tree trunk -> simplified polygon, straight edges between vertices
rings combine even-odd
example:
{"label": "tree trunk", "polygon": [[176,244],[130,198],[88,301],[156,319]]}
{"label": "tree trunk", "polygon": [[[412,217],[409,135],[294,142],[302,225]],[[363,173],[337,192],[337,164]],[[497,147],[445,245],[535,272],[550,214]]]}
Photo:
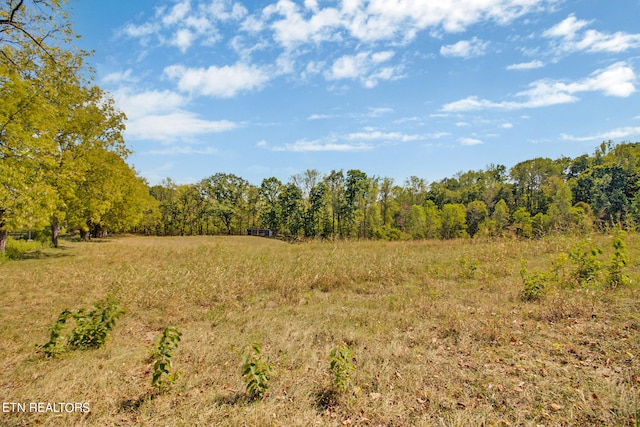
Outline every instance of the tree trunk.
{"label": "tree trunk", "polygon": [[4,229],[0,229],[0,255],[5,253],[6,249],[6,246],[8,238],[8,231]]}
{"label": "tree trunk", "polygon": [[59,220],[57,216],[53,216],[51,225],[52,237],[51,235],[52,242],[54,247],[57,248],[59,247]]}

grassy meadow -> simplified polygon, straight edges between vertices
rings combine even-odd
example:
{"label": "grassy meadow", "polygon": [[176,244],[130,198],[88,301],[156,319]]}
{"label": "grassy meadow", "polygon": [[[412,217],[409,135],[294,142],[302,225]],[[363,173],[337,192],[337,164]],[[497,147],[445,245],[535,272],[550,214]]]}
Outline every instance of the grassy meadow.
{"label": "grassy meadow", "polygon": [[[624,271],[633,283],[613,290],[595,286],[572,287],[549,283],[542,299],[523,303],[522,259],[528,271],[549,272],[560,265],[566,276],[574,266],[566,255],[585,238],[552,236],[541,240],[385,242],[314,242],[293,244],[256,237],[125,237],[85,242],[64,242],[62,249],[46,249],[0,265],[0,402],[88,402],[89,413],[2,412],[0,426],[133,426],[639,426],[640,418],[640,235],[630,234],[625,238],[630,261]],[[103,347],[93,350],[69,351],[49,359],[36,350],[49,339],[49,329],[62,311],[87,307],[111,294],[125,310]],[[173,358],[173,368],[181,373],[176,383],[161,393],[150,386],[153,368],[150,356],[156,337],[167,326],[175,326],[183,335]],[[269,390],[263,399],[249,400],[240,373],[244,346],[257,342],[274,367]],[[329,366],[329,351],[342,342],[351,348],[355,368],[346,391],[335,390]],[[613,255],[612,235],[594,235],[592,244],[604,250],[597,258],[606,266]]]}

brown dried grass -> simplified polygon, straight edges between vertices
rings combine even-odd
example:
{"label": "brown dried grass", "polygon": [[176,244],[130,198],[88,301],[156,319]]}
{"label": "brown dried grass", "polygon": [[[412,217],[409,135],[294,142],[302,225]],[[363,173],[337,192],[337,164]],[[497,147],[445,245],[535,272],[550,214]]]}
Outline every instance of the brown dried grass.
{"label": "brown dried grass", "polygon": [[[523,258],[530,269],[549,270],[554,257],[578,243],[578,238],[555,237],[539,240],[392,242],[312,242],[292,245],[274,240],[246,237],[120,238],[88,243],[66,243],[63,249],[46,251],[38,258],[0,264],[0,402],[90,402],[90,414],[2,413],[0,426],[38,425],[261,426],[478,426],[637,425],[640,414],[640,287],[640,236],[633,234],[626,239],[632,261],[627,271],[635,284],[616,290],[588,290],[554,287],[540,302],[524,303],[518,298],[523,286],[518,272]],[[67,353],[51,360],[37,355],[35,346],[48,340],[48,328],[62,310],[88,306],[111,293],[126,310],[105,347],[97,350]],[[154,337],[170,324],[184,333],[173,364],[183,375],[167,393],[152,393],[150,351]],[[247,400],[240,372],[240,354],[245,344],[258,341],[276,368],[270,391],[262,401]],[[345,341],[355,355],[354,387],[344,394],[332,392],[328,358],[331,347]],[[605,251],[603,262],[610,256],[609,236],[592,236]]]}

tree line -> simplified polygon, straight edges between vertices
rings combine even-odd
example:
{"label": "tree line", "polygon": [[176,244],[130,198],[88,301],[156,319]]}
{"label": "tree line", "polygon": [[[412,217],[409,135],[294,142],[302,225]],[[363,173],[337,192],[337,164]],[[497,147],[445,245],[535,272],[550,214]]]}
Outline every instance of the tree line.
{"label": "tree line", "polygon": [[336,170],[323,174],[316,170],[309,170],[293,176],[286,184],[274,177],[263,179],[259,187],[233,174],[217,173],[194,184],[178,185],[169,179],[150,188],[150,193],[158,203],[158,209],[134,230],[141,233],[163,235],[242,234],[250,227],[267,228],[284,237],[403,240],[408,239],[447,239],[465,237],[514,235],[524,237],[538,237],[550,232],[587,232],[595,228],[618,226],[634,228],[640,221],[640,143],[623,143],[616,145],[609,141],[598,146],[593,155],[583,155],[576,158],[562,157],[558,159],[537,158],[521,162],[509,169],[502,165],[490,165],[483,170],[463,172],[430,184],[415,175],[399,184],[393,178],[370,176],[359,170]]}

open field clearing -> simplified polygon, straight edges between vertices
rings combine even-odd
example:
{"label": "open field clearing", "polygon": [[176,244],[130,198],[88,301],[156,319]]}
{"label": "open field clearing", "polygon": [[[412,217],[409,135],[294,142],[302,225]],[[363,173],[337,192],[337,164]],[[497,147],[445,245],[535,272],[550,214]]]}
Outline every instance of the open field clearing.
{"label": "open field clearing", "polygon": [[[549,271],[563,259],[565,273],[573,268],[566,254],[582,242],[583,238],[551,237],[540,240],[389,242],[316,242],[297,244],[252,237],[118,238],[81,243],[64,243],[62,249],[48,249],[19,261],[0,263],[0,399],[3,403],[62,402],[88,403],[91,412],[55,413],[3,408],[0,425],[176,426],[638,426],[640,420],[640,235],[630,234],[625,238],[630,262],[624,270],[633,283],[616,289],[551,285],[540,301],[523,302],[522,259],[529,271]],[[49,358],[36,350],[49,339],[49,329],[62,311],[87,307],[111,294],[127,312],[119,318],[104,347],[93,350],[74,350]],[[150,356],[156,338],[166,326],[175,326],[183,336],[173,356],[173,368],[182,374],[163,392],[155,392],[151,384],[153,365]],[[263,399],[249,400],[240,371],[244,346],[256,342],[274,367],[269,389]],[[352,350],[354,369],[345,391],[336,390],[329,367],[330,351],[342,342]],[[613,254],[612,235],[594,235],[592,244],[601,248],[602,275]]]}

